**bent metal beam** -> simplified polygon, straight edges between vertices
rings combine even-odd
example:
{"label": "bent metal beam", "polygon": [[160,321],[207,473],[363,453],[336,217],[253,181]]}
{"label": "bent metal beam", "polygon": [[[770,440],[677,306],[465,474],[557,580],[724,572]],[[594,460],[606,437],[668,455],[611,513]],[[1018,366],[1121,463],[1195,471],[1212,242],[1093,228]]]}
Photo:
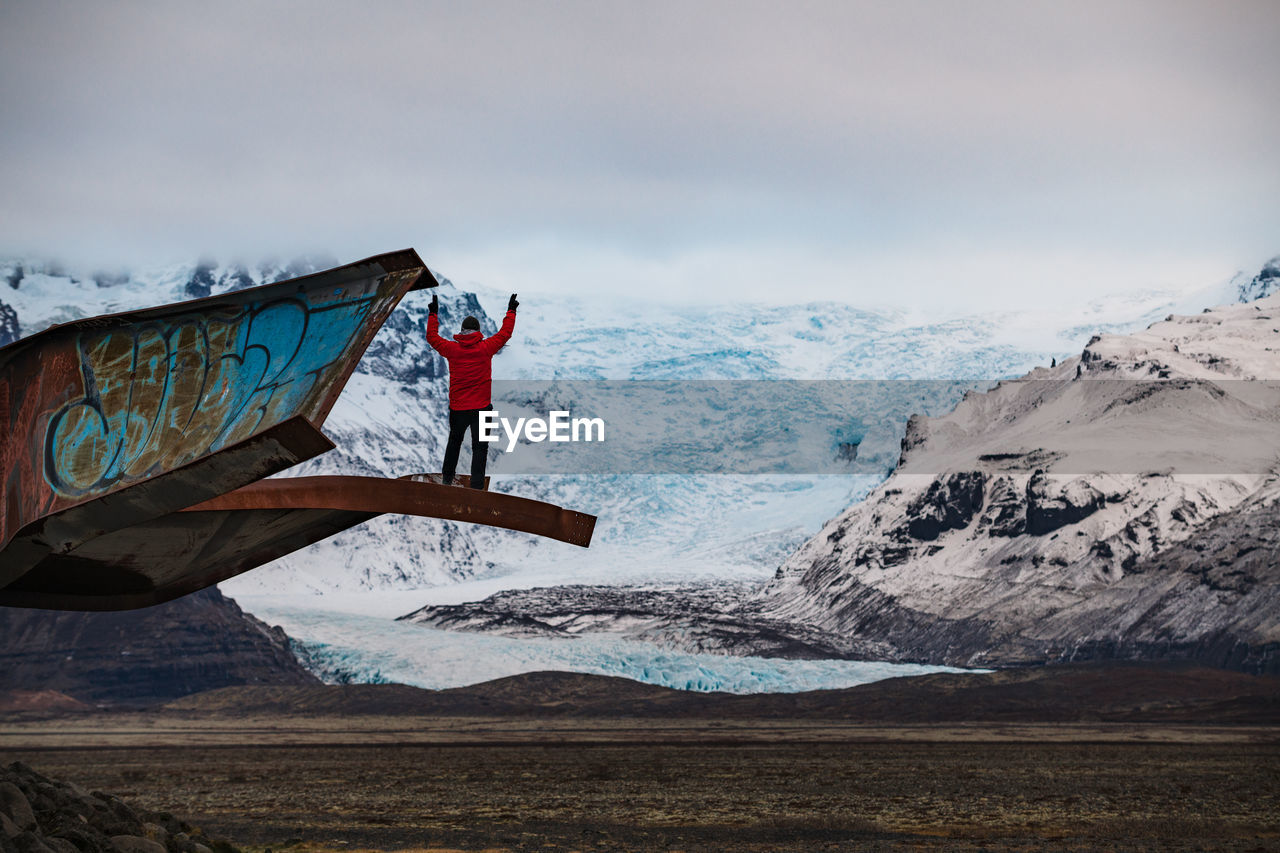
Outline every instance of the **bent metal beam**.
{"label": "bent metal beam", "polygon": [[314,275],[184,303],[66,323],[0,349],[0,605],[89,610],[126,609],[154,604],[200,589],[388,511],[495,525],[588,546],[595,518],[517,497],[405,479],[318,477],[258,481],[334,447],[318,429],[378,329],[408,290],[436,286],[434,278],[412,249],[378,256]]}

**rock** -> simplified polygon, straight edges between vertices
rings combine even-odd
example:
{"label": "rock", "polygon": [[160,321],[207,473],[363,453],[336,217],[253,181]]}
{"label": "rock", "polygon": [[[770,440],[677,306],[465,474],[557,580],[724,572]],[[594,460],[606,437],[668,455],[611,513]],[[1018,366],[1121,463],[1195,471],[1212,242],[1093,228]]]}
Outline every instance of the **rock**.
{"label": "rock", "polygon": [[146,822],[158,825],[171,835],[177,835],[183,833],[186,828],[175,816],[168,812],[154,812],[146,815]]}
{"label": "rock", "polygon": [[1051,478],[1042,470],[1036,470],[1029,480],[1026,489],[1026,531],[1032,535],[1044,535],[1065,526],[1079,522],[1104,506],[1106,502],[1103,494],[1080,478],[1063,483]]}
{"label": "rock", "polygon": [[928,419],[918,414],[912,414],[909,418],[905,428],[904,436],[901,440],[900,445],[901,452],[899,461],[899,465],[903,464],[907,456],[914,450],[927,442],[929,435]]}
{"label": "rock", "polygon": [[169,833],[163,826],[150,822],[142,824],[142,835],[149,840],[155,841],[161,844],[166,844],[169,838]]}
{"label": "rock", "polygon": [[7,839],[11,839],[22,832],[13,821],[5,813],[0,813],[0,837]]}
{"label": "rock", "polygon": [[55,853],[49,846],[47,846],[41,838],[32,831],[25,831],[12,839],[13,847],[20,853]]}
{"label": "rock", "polygon": [[80,848],[70,841],[64,838],[63,837],[46,837],[43,842],[55,853],[80,853]]}
{"label": "rock", "polygon": [[111,834],[137,834],[142,822],[136,811],[123,801],[113,795],[95,791],[92,796],[100,802],[113,816],[119,822],[128,826],[128,830],[121,830],[107,833]]}
{"label": "rock", "polygon": [[111,841],[121,853],[168,853],[165,846],[155,841],[141,836],[125,835],[111,836]]}
{"label": "rock", "polygon": [[64,781],[60,783],[60,787],[64,788],[69,794],[82,801],[87,801],[91,799],[91,795],[78,785],[71,781]]}
{"label": "rock", "polygon": [[51,817],[41,816],[46,836],[63,839],[82,853],[107,853],[112,849],[107,835],[85,822],[79,815],[57,814]]}
{"label": "rock", "polygon": [[4,346],[17,340],[20,335],[20,326],[16,311],[10,306],[0,300],[0,346]]}
{"label": "rock", "polygon": [[986,477],[980,472],[961,472],[934,481],[922,496],[913,502],[908,511],[907,531],[913,539],[928,541],[936,540],[943,532],[967,526],[974,516],[982,507]]}
{"label": "rock", "polygon": [[215,283],[213,272],[216,267],[216,262],[209,260],[201,260],[198,264],[186,283],[184,290],[186,295],[192,298],[201,298],[209,296]]}
{"label": "rock", "polygon": [[36,828],[36,819],[30,803],[19,788],[11,782],[1,782],[0,787],[0,812],[6,815],[19,830],[31,830]]}
{"label": "rock", "polygon": [[992,483],[988,500],[979,523],[981,529],[985,529],[989,535],[999,537],[1012,537],[1022,534],[1026,528],[1026,508],[1025,491],[1019,491],[1008,477],[999,477]]}

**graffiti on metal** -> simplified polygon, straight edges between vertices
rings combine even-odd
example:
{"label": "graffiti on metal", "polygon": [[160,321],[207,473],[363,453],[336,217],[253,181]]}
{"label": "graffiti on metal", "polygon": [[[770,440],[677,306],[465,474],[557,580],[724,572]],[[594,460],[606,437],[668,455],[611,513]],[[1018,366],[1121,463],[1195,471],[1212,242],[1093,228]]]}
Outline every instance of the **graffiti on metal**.
{"label": "graffiti on metal", "polygon": [[52,488],[64,495],[87,495],[179,466],[248,437],[295,414],[316,410],[328,373],[340,369],[376,305],[375,296],[345,301],[341,292],[309,294],[202,315],[179,316],[169,323],[82,333],[77,342],[84,392],[51,416],[44,440],[44,472]]}
{"label": "graffiti on metal", "polygon": [[85,320],[54,327],[0,349],[0,555],[18,531],[46,517],[187,466],[298,415],[320,426],[369,341],[402,297],[427,271],[415,252],[409,251],[380,256],[315,275],[180,304]]}

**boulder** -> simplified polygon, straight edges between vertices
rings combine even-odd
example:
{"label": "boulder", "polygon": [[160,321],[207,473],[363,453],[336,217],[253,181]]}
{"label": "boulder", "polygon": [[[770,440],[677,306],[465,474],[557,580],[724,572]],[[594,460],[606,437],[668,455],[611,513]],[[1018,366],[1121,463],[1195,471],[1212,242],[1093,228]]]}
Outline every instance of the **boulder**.
{"label": "boulder", "polygon": [[35,832],[29,831],[24,831],[12,839],[13,847],[20,853],[54,853]]}
{"label": "boulder", "polygon": [[955,473],[933,481],[924,494],[914,501],[908,511],[909,520],[907,524],[908,533],[914,539],[928,541],[935,540],[945,531],[966,527],[982,507],[986,478],[981,471]]}
{"label": "boulder", "polygon": [[19,831],[35,829],[37,824],[33,810],[27,798],[17,786],[10,782],[0,782],[0,812],[9,818]]}
{"label": "boulder", "polygon": [[141,836],[125,835],[111,836],[111,841],[121,853],[167,853],[165,846],[156,841]]}
{"label": "boulder", "polygon": [[1044,535],[1065,526],[1079,522],[1103,507],[1106,503],[1105,496],[1099,491],[1080,478],[1063,483],[1038,468],[1029,480],[1026,489],[1026,531],[1033,535]]}
{"label": "boulder", "polygon": [[78,846],[66,838],[56,837],[45,837],[43,840],[46,846],[56,853],[82,853]]}

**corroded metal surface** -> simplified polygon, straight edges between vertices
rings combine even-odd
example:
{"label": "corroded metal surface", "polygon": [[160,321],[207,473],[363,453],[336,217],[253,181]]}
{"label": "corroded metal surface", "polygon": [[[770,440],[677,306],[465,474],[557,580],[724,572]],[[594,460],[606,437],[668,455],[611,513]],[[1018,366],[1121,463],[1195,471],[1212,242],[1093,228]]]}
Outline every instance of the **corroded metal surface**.
{"label": "corroded metal surface", "polygon": [[320,476],[264,480],[188,508],[187,512],[302,508],[340,511],[406,514],[490,525],[534,534],[585,547],[590,544],[596,517],[547,503],[504,493],[470,489],[461,484],[450,486],[407,478],[392,480],[374,477],[350,476]]}
{"label": "corroded metal surface", "polygon": [[[235,489],[249,481],[284,469],[333,448],[333,444],[305,419],[297,416],[215,454],[211,454],[172,471],[168,471],[100,499],[81,503],[38,520],[24,528],[0,554],[0,604],[11,583],[19,581],[26,575],[38,575],[64,555],[77,554],[79,548],[113,532],[134,530],[141,524],[196,502]],[[181,543],[171,546],[170,558],[178,558]]]}
{"label": "corroded metal surface", "polygon": [[89,610],[113,610],[153,605],[201,589],[385,513],[403,514],[485,524],[534,534],[588,547],[596,519],[592,516],[518,496],[478,490],[435,483],[352,476],[314,476],[260,481],[176,512],[97,537],[66,555],[47,556],[41,566],[0,591],[0,605]]}
{"label": "corroded metal surface", "polygon": [[[46,330],[0,349],[0,507],[0,550],[25,527],[55,513],[107,496],[220,451],[298,415],[319,427],[371,339],[404,294],[427,272],[415,251],[380,256],[311,276],[174,305],[77,321]],[[242,485],[263,475],[247,474]],[[67,543],[49,543],[50,548],[65,548]]]}
{"label": "corroded metal surface", "polygon": [[[196,590],[386,511],[431,514],[432,499],[399,495],[405,489],[446,487],[375,479],[373,488],[324,484],[352,478],[307,478],[311,486],[282,491],[258,480],[333,447],[318,430],[373,336],[408,290],[436,285],[415,251],[404,250],[293,280],[169,306],[66,323],[0,348],[0,604],[97,610],[142,606]],[[522,529],[547,523],[519,499],[505,496],[511,524],[484,513],[495,497],[474,491],[471,511],[439,505],[444,516]],[[241,505],[178,513],[189,506],[236,495]],[[349,496],[337,507],[315,497],[329,491]],[[381,499],[361,505],[357,497],[397,493],[399,503]],[[285,507],[278,496],[287,492],[297,503]],[[246,505],[256,495],[266,504]]]}

